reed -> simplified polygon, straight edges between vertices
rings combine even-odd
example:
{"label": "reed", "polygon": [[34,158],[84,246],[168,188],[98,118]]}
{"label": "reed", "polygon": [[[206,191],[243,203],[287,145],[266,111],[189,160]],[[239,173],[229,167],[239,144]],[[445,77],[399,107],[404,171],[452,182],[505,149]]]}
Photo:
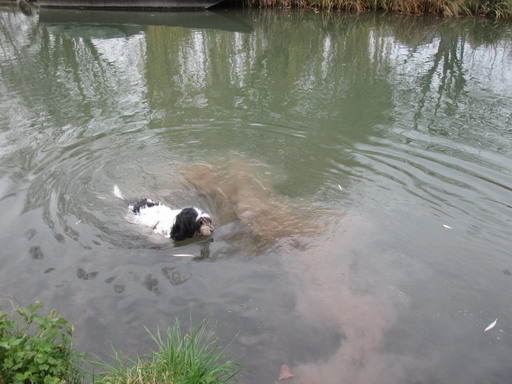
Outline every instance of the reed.
{"label": "reed", "polygon": [[411,14],[432,14],[438,16],[450,17],[473,16],[486,16],[501,19],[512,18],[512,1],[508,0],[243,0],[244,5],[251,7],[276,7],[287,8],[291,7],[320,9],[329,10],[340,10],[361,12],[375,10]]}

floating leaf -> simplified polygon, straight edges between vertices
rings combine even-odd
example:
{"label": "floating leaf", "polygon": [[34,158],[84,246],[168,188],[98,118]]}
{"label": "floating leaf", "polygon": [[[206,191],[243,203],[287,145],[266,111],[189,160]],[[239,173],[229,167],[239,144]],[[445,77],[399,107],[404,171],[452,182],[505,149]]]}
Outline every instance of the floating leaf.
{"label": "floating leaf", "polygon": [[287,245],[283,245],[282,249],[287,253],[290,254],[292,251],[292,249]]}
{"label": "floating leaf", "polygon": [[451,229],[451,230],[454,228],[446,224],[443,224],[443,227],[447,229]]}
{"label": "floating leaf", "polygon": [[171,254],[171,256],[178,257],[195,257],[195,255],[189,254]]}
{"label": "floating leaf", "polygon": [[486,332],[494,328],[497,322],[497,318],[496,320],[492,322],[492,323],[488,325],[484,331],[485,332]]}
{"label": "floating leaf", "polygon": [[282,365],[281,367],[279,376],[278,381],[279,381],[287,379],[295,377],[294,376],[291,372],[290,368],[286,365]]}

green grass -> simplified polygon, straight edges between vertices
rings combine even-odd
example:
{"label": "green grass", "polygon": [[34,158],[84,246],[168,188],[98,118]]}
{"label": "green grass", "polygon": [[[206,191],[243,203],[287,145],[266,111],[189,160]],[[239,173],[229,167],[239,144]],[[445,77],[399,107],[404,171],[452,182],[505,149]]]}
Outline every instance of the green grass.
{"label": "green grass", "polygon": [[97,362],[92,363],[100,368],[101,372],[94,375],[93,383],[98,384],[217,384],[226,383],[231,380],[240,372],[241,366],[231,360],[226,360],[224,354],[225,350],[213,336],[213,331],[207,331],[207,323],[203,322],[195,330],[191,329],[187,332],[182,332],[180,323],[177,318],[174,325],[169,328],[163,337],[159,330],[154,334],[145,328],[151,339],[156,345],[156,350],[147,355],[132,359],[114,350],[111,356],[111,363]]}

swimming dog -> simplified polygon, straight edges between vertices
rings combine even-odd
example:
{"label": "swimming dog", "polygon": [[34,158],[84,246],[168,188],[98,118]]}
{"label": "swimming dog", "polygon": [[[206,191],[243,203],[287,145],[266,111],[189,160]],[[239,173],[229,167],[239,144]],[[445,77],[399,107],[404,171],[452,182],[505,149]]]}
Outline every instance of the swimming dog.
{"label": "swimming dog", "polygon": [[113,189],[113,194],[118,198],[128,203],[130,211],[133,215],[133,221],[138,224],[151,227],[154,232],[178,242],[191,238],[199,236],[209,236],[213,234],[214,228],[213,221],[210,215],[199,208],[193,207],[178,209],[171,208],[161,203],[152,201],[148,198],[143,198],[131,200],[126,199],[122,194],[118,186],[116,184]]}

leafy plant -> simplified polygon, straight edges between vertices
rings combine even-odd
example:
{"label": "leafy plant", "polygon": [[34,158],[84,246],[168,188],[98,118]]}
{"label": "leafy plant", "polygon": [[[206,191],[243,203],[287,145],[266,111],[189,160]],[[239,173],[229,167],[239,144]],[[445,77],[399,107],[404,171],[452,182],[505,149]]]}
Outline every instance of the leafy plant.
{"label": "leafy plant", "polygon": [[72,384],[81,382],[79,370],[75,365],[78,354],[72,350],[71,339],[73,332],[73,326],[66,320],[58,315],[55,310],[51,310],[47,316],[37,314],[41,306],[40,301],[26,307],[14,307],[9,313],[0,312],[0,384]]}
{"label": "leafy plant", "polygon": [[150,337],[156,344],[157,350],[147,355],[133,359],[119,353],[114,349],[111,358],[113,363],[92,362],[103,370],[96,379],[95,384],[146,384],[150,383],[167,384],[219,384],[228,382],[240,372],[241,366],[230,360],[225,361],[224,353],[226,347],[221,347],[213,336],[213,331],[206,332],[207,324],[204,320],[197,329],[183,333],[178,318],[173,325],[168,328],[167,332],[163,338],[159,330],[154,334],[145,328]]}

